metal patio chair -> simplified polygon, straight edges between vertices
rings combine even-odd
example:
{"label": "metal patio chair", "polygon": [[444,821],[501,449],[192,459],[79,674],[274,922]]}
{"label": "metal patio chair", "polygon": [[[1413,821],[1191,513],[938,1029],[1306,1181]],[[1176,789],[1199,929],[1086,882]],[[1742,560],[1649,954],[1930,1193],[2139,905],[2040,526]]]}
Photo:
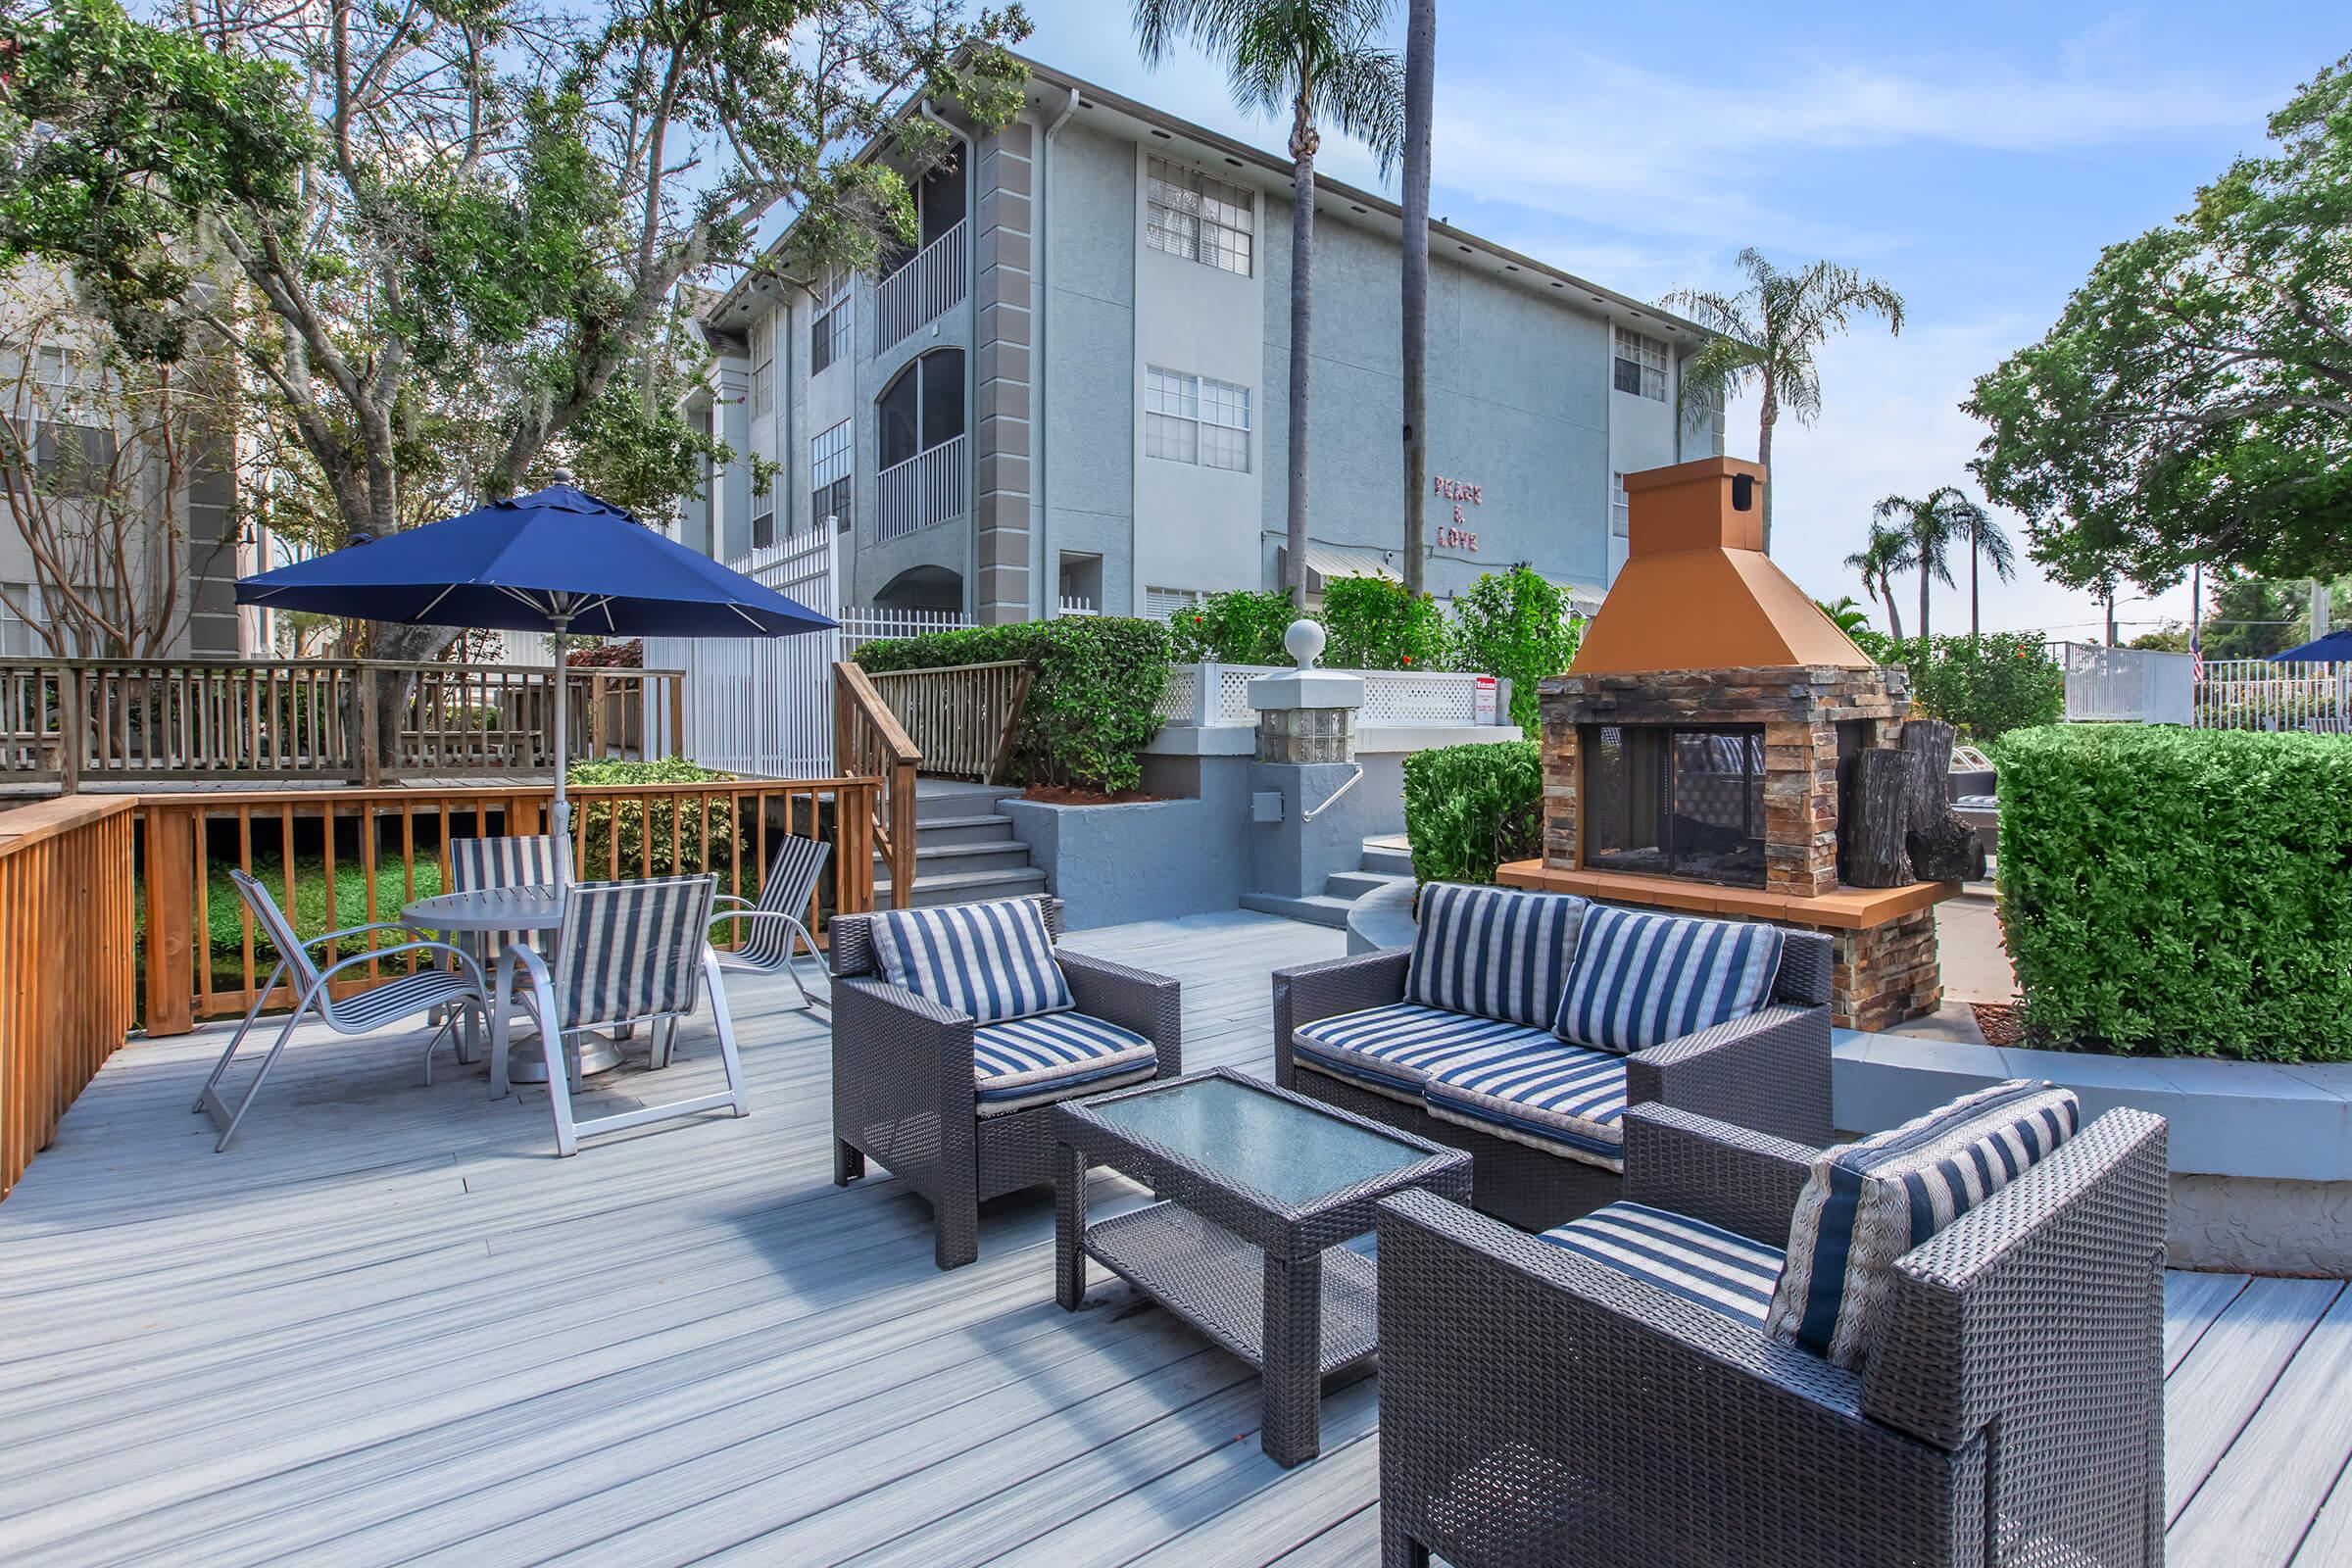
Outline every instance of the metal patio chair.
{"label": "metal patio chair", "polygon": [[[505,1098],[509,1091],[509,1031],[518,978],[527,977],[547,1065],[548,1087],[560,1156],[575,1154],[578,1138],[718,1108],[749,1114],[740,1061],[717,961],[706,939],[717,878],[708,874],[622,882],[572,884],[566,889],[562,925],[549,958],[520,944],[508,947],[499,960],[491,1015],[491,1099]],[[583,1120],[574,1119],[571,1098],[580,1088],[576,1038],[587,1030],[652,1024],[649,1065],[661,1069],[670,1062],[679,1021],[697,1010],[707,985],[726,1081],[726,1090]]]}
{"label": "metal patio chair", "polygon": [[[372,1033],[390,1023],[424,1013],[440,1015],[433,1043],[452,1026],[462,1006],[486,1010],[488,991],[480,967],[470,955],[449,943],[416,938],[401,922],[372,922],[301,940],[266,887],[239,868],[229,873],[243,899],[280,956],[191,1109],[208,1115],[221,1130],[215,1151],[224,1152],[296,1028],[313,1009],[336,1033],[353,1037]],[[231,1108],[217,1088],[278,981],[291,970],[299,998],[239,1102]],[[338,999],[331,993],[334,980],[349,969],[402,954],[424,951],[449,956],[452,966],[418,969]],[[411,940],[358,952],[321,969],[309,954],[310,948],[370,935],[380,930],[409,933]]]}
{"label": "metal patio chair", "polygon": [[796,940],[814,957],[818,946],[799,916],[808,907],[830,855],[830,845],[822,841],[787,834],[761,886],[757,904],[732,895],[719,895],[711,920],[714,927],[723,922],[744,922],[746,929],[744,945],[731,952],[720,950],[721,960],[764,973],[784,972],[794,983],[807,1008],[820,1004],[798,973]]}
{"label": "metal patio chair", "polygon": [[[498,888],[559,885],[570,875],[571,858],[567,844],[557,835],[456,838],[449,841],[451,892],[471,892]],[[484,934],[480,939],[479,959],[487,976],[506,948],[529,940],[530,933],[504,931]],[[454,1036],[461,1065],[469,1062],[465,1034]],[[438,1035],[426,1053],[426,1082],[431,1082],[431,1054],[438,1043]],[[520,999],[527,1013],[532,1004],[528,996]]]}

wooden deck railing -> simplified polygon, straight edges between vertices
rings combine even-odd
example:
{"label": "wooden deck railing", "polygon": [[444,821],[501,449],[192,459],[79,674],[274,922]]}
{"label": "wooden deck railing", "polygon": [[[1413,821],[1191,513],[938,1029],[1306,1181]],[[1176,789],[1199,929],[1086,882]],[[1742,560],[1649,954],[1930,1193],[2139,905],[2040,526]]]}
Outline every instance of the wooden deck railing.
{"label": "wooden deck railing", "polygon": [[944,667],[868,672],[868,678],[920,754],[920,771],[938,776],[969,778],[993,785],[1003,774],[1036,666],[1029,661],[1004,661]]}
{"label": "wooden deck railing", "polygon": [[[243,1012],[274,960],[225,873],[233,865],[264,881],[305,936],[398,917],[403,904],[446,889],[453,838],[546,833],[550,788],[541,785],[439,790],[413,788],[211,792],[139,798],[146,924],[144,998],[149,1034],[185,1033],[198,1019]],[[586,880],[715,871],[722,891],[755,898],[781,832],[823,838],[834,846],[828,877],[804,916],[813,932],[827,915],[872,908],[875,806],[883,786],[864,778],[573,787],[575,873]],[[410,955],[354,975],[354,987],[405,969]],[[399,941],[398,933],[378,933],[369,949]],[[295,1000],[281,987],[274,1005]]]}
{"label": "wooden deck railing", "polygon": [[[57,782],[67,794],[95,781],[336,779],[371,784],[400,774],[546,772],[553,766],[553,667],[368,662],[0,661],[0,778]],[[680,671],[613,668],[568,670],[567,749],[573,760],[680,750]],[[381,748],[373,726],[352,721],[394,685],[409,689],[401,725]],[[668,715],[668,736],[647,736],[648,687],[662,687],[652,710]]]}
{"label": "wooden deck railing", "polygon": [[35,1153],[49,1143],[66,1108],[122,1041],[134,1021],[133,798],[55,800],[0,812],[0,1198],[12,1188]]}
{"label": "wooden deck railing", "polygon": [[842,772],[877,779],[871,820],[872,843],[888,868],[894,907],[908,907],[915,875],[916,776],[923,756],[878,693],[868,672],[853,662],[834,663],[836,766]]}

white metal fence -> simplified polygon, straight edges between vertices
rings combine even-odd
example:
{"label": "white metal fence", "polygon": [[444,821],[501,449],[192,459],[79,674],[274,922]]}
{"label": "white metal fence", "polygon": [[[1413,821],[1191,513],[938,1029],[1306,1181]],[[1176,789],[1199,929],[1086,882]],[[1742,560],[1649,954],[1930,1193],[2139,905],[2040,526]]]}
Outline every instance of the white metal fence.
{"label": "white metal fence", "polygon": [[935,632],[970,628],[975,623],[955,611],[867,609],[842,612],[838,617],[841,623],[842,657],[846,657],[866,642],[917,636]]}
{"label": "white metal fence", "polygon": [[2265,660],[2207,660],[2204,676],[2195,691],[2195,722],[2199,727],[2251,729],[2271,731],[2305,730],[2341,734],[2352,733],[2352,662],[2275,662]]}
{"label": "white metal fence", "polygon": [[2049,651],[2065,674],[2065,717],[2070,721],[2130,721],[2189,725],[2194,717],[2193,660],[2187,655],[2077,643],[2054,643]]}
{"label": "white metal fence", "polygon": [[[782,638],[706,639],[647,638],[648,664],[682,668],[684,755],[698,763],[729,772],[790,778],[822,778],[834,774],[831,665],[842,654],[843,632],[831,630]],[[733,562],[735,569],[827,616],[840,614],[835,530],[821,527]],[[669,714],[656,714],[648,701],[649,735],[669,735]]]}
{"label": "white metal fence", "polygon": [[962,517],[965,511],[965,466],[967,437],[958,435],[882,470],[877,479],[876,537],[883,542],[902,537],[929,526]]}
{"label": "white metal fence", "polygon": [[875,296],[875,353],[883,353],[966,298],[968,222],[959,221],[879,284]]}
{"label": "white metal fence", "polygon": [[[1510,688],[1508,681],[1492,681],[1493,713],[1481,714],[1480,682],[1491,679],[1471,672],[1344,671],[1363,678],[1366,696],[1356,717],[1360,726],[1465,725],[1507,721]],[[1288,672],[1288,667],[1205,662],[1173,666],[1157,712],[1171,726],[1255,725],[1256,715],[1249,703],[1249,683],[1259,676]]]}

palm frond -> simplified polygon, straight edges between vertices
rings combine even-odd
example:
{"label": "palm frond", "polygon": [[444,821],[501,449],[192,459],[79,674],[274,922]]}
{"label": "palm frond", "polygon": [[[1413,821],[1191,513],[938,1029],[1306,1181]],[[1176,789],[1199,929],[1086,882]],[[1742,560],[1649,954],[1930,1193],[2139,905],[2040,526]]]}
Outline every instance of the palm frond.
{"label": "palm frond", "polygon": [[1391,50],[1357,46],[1324,62],[1309,108],[1312,115],[1369,147],[1385,178],[1401,153],[1404,140],[1402,58]]}

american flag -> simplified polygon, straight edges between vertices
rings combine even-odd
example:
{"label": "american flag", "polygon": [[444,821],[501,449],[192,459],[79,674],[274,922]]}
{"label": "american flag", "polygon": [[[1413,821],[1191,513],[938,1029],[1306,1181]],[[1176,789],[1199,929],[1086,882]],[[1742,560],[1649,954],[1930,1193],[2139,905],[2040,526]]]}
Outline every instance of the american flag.
{"label": "american flag", "polygon": [[2201,635],[2192,627],[2189,650],[2192,658],[2192,685],[2202,684],[2206,677],[2206,670],[2201,649]]}

